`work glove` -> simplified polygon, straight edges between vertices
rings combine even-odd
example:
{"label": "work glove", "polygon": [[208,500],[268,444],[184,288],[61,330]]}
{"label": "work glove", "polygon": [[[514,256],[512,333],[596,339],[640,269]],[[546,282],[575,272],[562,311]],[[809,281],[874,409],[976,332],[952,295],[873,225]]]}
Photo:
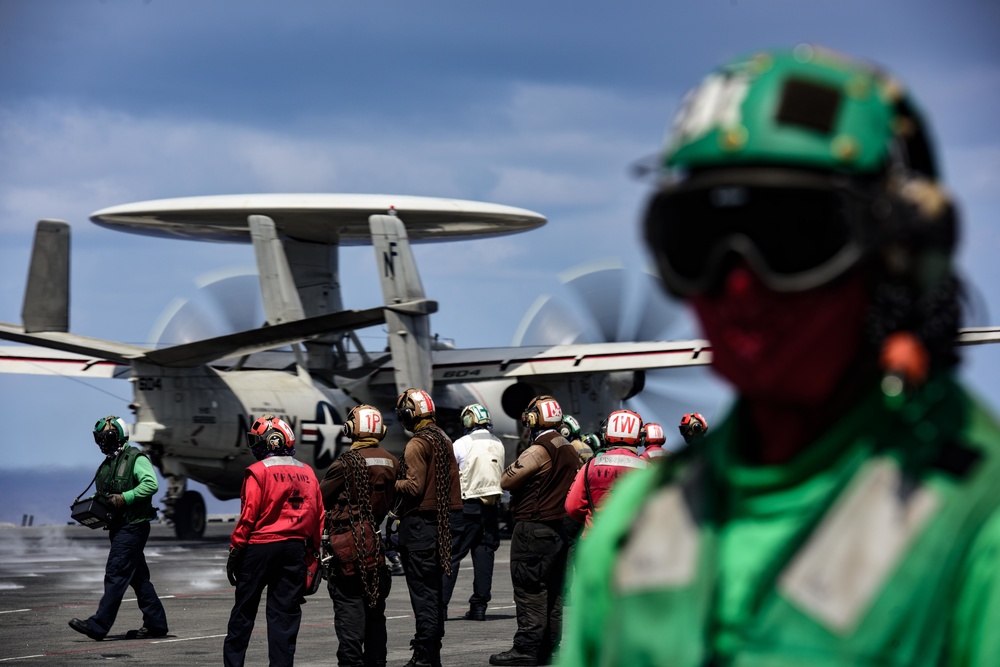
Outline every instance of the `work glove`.
{"label": "work glove", "polygon": [[226,567],[228,579],[232,586],[236,586],[242,566],[244,553],[242,548],[232,547],[230,549]]}
{"label": "work glove", "polygon": [[123,495],[119,494],[111,494],[108,498],[109,503],[113,509],[117,510],[121,510],[126,507],[126,503]]}
{"label": "work glove", "polygon": [[393,535],[398,533],[400,521],[397,515],[390,511],[387,516],[386,531],[386,539],[390,539]]}

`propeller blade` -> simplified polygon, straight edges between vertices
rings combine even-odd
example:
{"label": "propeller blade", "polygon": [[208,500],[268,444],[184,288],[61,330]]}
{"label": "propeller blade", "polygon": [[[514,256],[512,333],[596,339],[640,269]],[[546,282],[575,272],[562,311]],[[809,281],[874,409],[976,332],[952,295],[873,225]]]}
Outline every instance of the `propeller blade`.
{"label": "propeller blade", "polygon": [[221,333],[233,333],[260,327],[265,319],[258,278],[256,273],[246,270],[235,269],[206,275],[198,279],[199,296],[207,300],[221,327]]}
{"label": "propeller blade", "polygon": [[628,339],[640,341],[667,340],[679,340],[697,337],[697,327],[688,307],[678,300],[666,295],[658,278],[643,271],[639,277],[639,282],[636,292],[642,302],[639,308],[639,318]]}
{"label": "propeller blade", "polygon": [[264,323],[263,306],[256,274],[249,270],[232,268],[208,273],[194,280],[197,287],[191,297],[175,299],[159,316],[150,333],[149,339],[159,348],[185,344],[258,328]]}
{"label": "propeller blade", "polygon": [[592,328],[588,329],[587,325],[580,321],[579,313],[571,308],[565,301],[546,295],[539,296],[523,318],[514,336],[513,345],[517,346],[528,345],[541,345],[566,344],[584,342],[598,342],[598,335]]}
{"label": "propeller blade", "polygon": [[581,320],[589,320],[599,336],[598,340],[592,342],[610,342],[619,341],[619,330],[622,319],[624,301],[628,293],[624,271],[620,265],[612,266],[586,265],[580,269],[566,272],[560,276],[571,297],[576,299],[583,309],[577,312]]}

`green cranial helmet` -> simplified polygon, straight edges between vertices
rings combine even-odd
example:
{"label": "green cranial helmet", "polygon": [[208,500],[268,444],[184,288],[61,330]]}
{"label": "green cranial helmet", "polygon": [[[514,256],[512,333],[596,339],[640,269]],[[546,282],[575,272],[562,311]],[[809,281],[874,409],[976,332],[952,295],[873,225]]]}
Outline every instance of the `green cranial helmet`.
{"label": "green cranial helmet", "polygon": [[801,46],[791,50],[760,53],[728,63],[710,74],[685,100],[673,124],[661,159],[666,176],[646,211],[646,237],[667,287],[680,297],[712,291],[734,258],[742,258],[772,290],[783,292],[808,290],[833,281],[862,262],[880,254],[885,275],[916,286],[922,294],[934,290],[948,275],[958,227],[950,199],[937,182],[935,160],[921,114],[897,81],[872,65],[816,47]]}
{"label": "green cranial helmet", "polygon": [[93,434],[95,441],[105,455],[110,455],[116,451],[129,441],[129,432],[128,427],[123,420],[119,417],[112,415],[100,419],[96,422],[93,430]]}
{"label": "green cranial helmet", "polygon": [[662,157],[664,167],[690,169],[740,165],[775,165],[796,166],[856,175],[876,174],[896,161],[932,179],[937,178],[934,160],[918,109],[897,80],[870,64],[819,47],[801,45],[793,49],[762,52],[727,63],[706,77],[686,98],[674,122]]}
{"label": "green cranial helmet", "polygon": [[467,432],[480,428],[485,428],[492,429],[492,420],[486,407],[478,403],[474,403],[463,408],[460,415],[464,427]]}
{"label": "green cranial helmet", "polygon": [[742,263],[773,292],[805,292],[831,283],[857,270],[867,283],[871,301],[866,331],[875,350],[887,345],[896,332],[912,332],[940,363],[953,364],[955,335],[961,319],[961,286],[952,265],[959,224],[956,209],[939,181],[930,138],[917,105],[896,79],[874,65],[814,46],[804,45],[791,49],[761,52],[729,62],[712,72],[685,99],[673,123],[660,160],[664,178],[650,200],[644,219],[646,241],[668,290],[682,298],[717,294],[731,268]]}

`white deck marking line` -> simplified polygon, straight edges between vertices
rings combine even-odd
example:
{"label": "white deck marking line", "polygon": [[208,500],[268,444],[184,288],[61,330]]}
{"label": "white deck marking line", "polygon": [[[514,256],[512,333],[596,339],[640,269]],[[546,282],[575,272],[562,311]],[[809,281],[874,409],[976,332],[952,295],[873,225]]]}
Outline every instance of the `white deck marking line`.
{"label": "white deck marking line", "polygon": [[[158,596],[160,600],[169,599],[173,599],[177,597],[176,595],[165,595],[163,596]],[[138,600],[134,598],[123,598],[122,602],[134,602]]]}
{"label": "white deck marking line", "polygon": [[25,609],[20,609],[8,610],[0,611],[0,614],[15,613],[22,612],[31,611],[30,607]]}
{"label": "white deck marking line", "polygon": [[219,634],[215,635],[181,638],[163,639],[149,642],[152,644],[169,643],[187,641],[206,639],[214,639],[228,636],[225,634]]}
{"label": "white deck marking line", "polygon": [[38,654],[34,655],[30,655],[14,657],[4,658],[0,658],[0,662],[5,662],[17,660],[31,659],[32,658],[46,657],[45,654]]}

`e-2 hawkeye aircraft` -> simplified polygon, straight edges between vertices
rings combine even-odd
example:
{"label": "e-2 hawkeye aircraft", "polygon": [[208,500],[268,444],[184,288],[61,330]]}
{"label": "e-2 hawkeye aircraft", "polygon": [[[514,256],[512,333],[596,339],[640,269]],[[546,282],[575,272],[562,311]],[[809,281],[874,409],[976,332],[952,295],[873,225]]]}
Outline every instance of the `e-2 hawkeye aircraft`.
{"label": "e-2 hawkeye aircraft", "polygon": [[[252,462],[243,437],[253,418],[266,412],[278,413],[296,429],[298,456],[321,474],[348,443],[341,439],[341,426],[348,410],[360,401],[377,405],[391,426],[396,395],[411,385],[433,391],[441,426],[453,436],[460,435],[459,410],[475,401],[488,406],[511,458],[519,437],[516,419],[531,397],[544,392],[555,396],[592,431],[598,419],[644,388],[645,371],[710,363],[710,348],[703,340],[544,345],[454,350],[430,335],[429,317],[438,305],[426,297],[409,243],[490,237],[526,231],[545,224],[545,217],[523,209],[469,201],[404,196],[262,194],[169,199],[123,205],[96,211],[90,220],[111,229],[152,236],[253,244],[265,314],[263,326],[218,337],[154,349],[68,333],[70,228],[64,221],[42,220],[37,225],[20,326],[0,322],[0,338],[28,345],[0,348],[0,371],[96,378],[126,378],[134,384],[132,440],[142,445],[167,482],[163,514],[181,538],[200,537],[205,527],[205,505],[200,493],[187,490],[187,479],[203,482],[219,500],[238,497],[245,467]],[[374,245],[384,304],[364,310],[344,310],[338,271],[339,245]],[[354,331],[379,324],[387,328],[387,352],[368,353]],[[999,329],[962,330],[960,343],[996,342]],[[385,445],[398,454],[406,443],[400,429],[390,428]]]}
{"label": "e-2 hawkeye aircraft", "polygon": [[[519,436],[516,420],[529,400],[540,393],[553,394],[592,431],[600,418],[643,389],[645,370],[709,363],[711,354],[705,341],[541,345],[503,348],[451,349],[430,334],[429,316],[438,306],[426,297],[409,243],[490,237],[530,230],[546,223],[544,216],[524,209],[470,201],[406,196],[326,194],[258,194],[156,200],[106,208],[91,215],[92,222],[111,229],[152,236],[253,244],[266,321],[257,329],[156,349],[76,335],[68,332],[70,226],[62,221],[42,220],[37,225],[20,326],[0,322],[0,338],[29,345],[0,348],[0,371],[98,378],[126,378],[134,384],[132,441],[141,445],[167,481],[163,515],[185,539],[203,534],[206,504],[199,493],[187,489],[188,478],[203,483],[219,500],[238,497],[245,467],[253,461],[244,444],[246,430],[255,417],[267,412],[278,414],[296,428],[298,456],[321,474],[346,445],[339,431],[349,409],[361,401],[379,406],[391,427],[396,396],[409,386],[433,392],[441,426],[454,437],[461,434],[459,411],[474,401],[488,406],[511,459]],[[337,262],[339,245],[374,245],[384,304],[364,310],[344,310]],[[355,330],[383,324],[389,335],[385,353],[365,351]],[[398,454],[405,444],[401,430],[390,428],[385,445]]]}

